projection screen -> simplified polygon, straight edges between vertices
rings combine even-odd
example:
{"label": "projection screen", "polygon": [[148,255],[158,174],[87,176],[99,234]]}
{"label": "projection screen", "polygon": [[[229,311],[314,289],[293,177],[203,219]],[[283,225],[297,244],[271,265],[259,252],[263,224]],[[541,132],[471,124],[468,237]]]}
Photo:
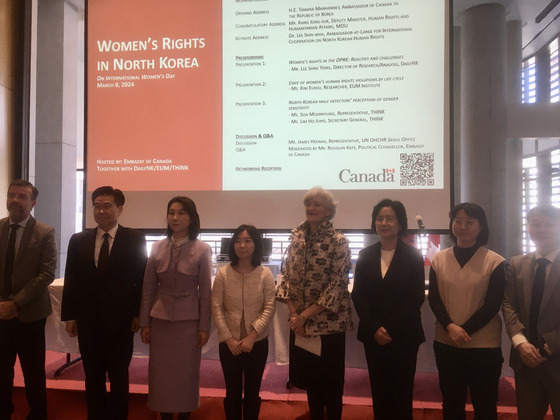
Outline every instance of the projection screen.
{"label": "projection screen", "polygon": [[[86,9],[86,94],[86,188],[88,197],[97,186],[108,185],[124,190],[127,199],[121,221],[124,225],[141,228],[163,228],[167,201],[175,195],[187,195],[196,201],[203,229],[229,229],[245,222],[264,229],[290,229],[304,219],[303,193],[316,185],[331,190],[340,202],[334,225],[342,229],[366,229],[370,226],[372,206],[385,196],[405,203],[410,221],[421,214],[428,229],[447,229],[452,183],[450,165],[450,4],[445,0],[364,1],[360,0],[228,0],[89,0]],[[90,211],[86,211],[88,227],[94,225]]]}

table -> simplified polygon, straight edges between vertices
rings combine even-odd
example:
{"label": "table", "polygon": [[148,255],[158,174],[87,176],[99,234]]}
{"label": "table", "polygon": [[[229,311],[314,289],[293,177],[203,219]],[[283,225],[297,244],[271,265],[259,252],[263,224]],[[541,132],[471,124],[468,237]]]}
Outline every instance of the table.
{"label": "table", "polygon": [[[65,329],[65,324],[60,317],[64,278],[58,278],[49,287],[53,312],[47,319],[45,330],[46,340],[46,349],[48,350],[70,354],[79,354],[77,337],[69,337]],[[289,326],[288,321],[289,315],[288,306],[282,303],[276,303],[276,313],[270,325],[268,361],[273,361],[279,364],[287,364],[289,360]],[[218,347],[219,343],[217,329],[212,321],[208,343],[202,348],[202,358],[218,360],[219,356]],[[365,367],[365,361],[362,348],[360,343],[359,351],[353,351],[347,348],[347,361],[350,367],[357,364]],[[135,333],[133,357],[147,357],[149,353],[149,346],[141,342],[140,335]],[[357,347],[355,336],[355,332],[350,332],[347,336],[347,342],[356,342],[352,347]]]}
{"label": "table", "polygon": [[[47,320],[45,329],[46,339],[46,349],[69,354],[79,354],[77,338],[69,337],[65,329],[65,324],[60,319],[60,307],[64,280],[60,278],[55,280],[49,287],[53,312]],[[286,304],[276,303],[276,313],[271,323],[269,338],[269,349],[268,362],[273,361],[278,364],[289,364],[289,327],[288,322],[289,312]],[[426,300],[422,308],[422,321],[427,341],[420,347],[418,355],[417,372],[437,372],[432,346],[434,335],[435,318]],[[346,367],[355,368],[367,368],[362,344],[356,339],[356,331],[359,323],[354,309],[353,312],[354,331],[346,332]],[[202,348],[202,358],[218,360],[218,335],[215,327],[212,322],[208,344]],[[134,340],[134,357],[147,357],[149,353],[149,346],[141,342],[140,335],[135,333]],[[505,361],[503,368],[503,374],[513,376],[511,369],[506,365],[509,357],[510,343],[504,329],[502,343],[502,349]],[[281,281],[281,275],[279,274],[276,281]]]}

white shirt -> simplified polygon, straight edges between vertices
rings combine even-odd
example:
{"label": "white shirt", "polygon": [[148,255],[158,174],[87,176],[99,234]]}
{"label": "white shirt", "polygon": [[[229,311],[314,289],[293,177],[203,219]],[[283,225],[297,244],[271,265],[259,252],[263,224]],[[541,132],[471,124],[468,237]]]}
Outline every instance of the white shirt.
{"label": "white shirt", "polygon": [[384,278],[394,256],[395,250],[396,248],[392,250],[385,250],[381,249],[381,270],[382,278]]}

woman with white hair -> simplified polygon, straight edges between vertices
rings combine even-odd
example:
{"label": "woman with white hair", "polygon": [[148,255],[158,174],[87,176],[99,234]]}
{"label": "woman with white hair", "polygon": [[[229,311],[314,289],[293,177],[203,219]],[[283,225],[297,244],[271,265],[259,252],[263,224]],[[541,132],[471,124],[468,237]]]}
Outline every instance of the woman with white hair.
{"label": "woman with white hair", "polygon": [[336,213],[337,203],[331,193],[317,186],[306,193],[303,201],[307,219],[292,231],[291,242],[288,248],[282,281],[277,290],[277,299],[286,303],[290,313],[290,381],[294,386],[306,390],[312,420],[322,419],[326,408],[328,420],[337,420],[341,418],[345,363],[345,332],[352,329],[350,298],[348,290],[348,275],[351,265],[351,254],[347,238],[333,227],[331,220]]}

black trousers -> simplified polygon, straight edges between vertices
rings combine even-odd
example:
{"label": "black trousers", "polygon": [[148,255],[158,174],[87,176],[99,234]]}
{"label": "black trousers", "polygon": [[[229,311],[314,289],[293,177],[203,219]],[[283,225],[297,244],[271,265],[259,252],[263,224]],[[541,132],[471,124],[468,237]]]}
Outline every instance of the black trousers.
{"label": "black trousers", "polygon": [[375,420],[412,420],[413,416],[413,388],[416,369],[418,345],[400,346],[391,345],[381,346],[374,342],[365,342],[364,346],[370,381],[374,416]]}
{"label": "black trousers", "polygon": [[234,401],[241,403],[243,396],[248,400],[255,401],[259,399],[259,395],[262,378],[268,355],[268,339],[264,339],[254,343],[252,351],[236,356],[231,353],[226,343],[219,343],[219,355],[225,381],[226,391],[226,397]]}
{"label": "black trousers", "polygon": [[16,356],[19,358],[25,382],[27,399],[30,409],[29,420],[47,419],[46,379],[45,374],[45,339],[44,330],[46,319],[41,319],[33,322],[25,323],[16,318],[11,320],[0,320],[0,420],[9,419],[14,409],[12,401],[12,394],[14,374],[14,367]]}
{"label": "black trousers", "polygon": [[295,335],[291,330],[290,335],[290,382],[297,387],[307,391],[308,403],[312,420],[322,420],[326,409],[328,420],[340,420],[342,413],[342,399],[344,387],[345,365],[345,332],[319,336],[321,340],[321,357],[295,346]]}
{"label": "black trousers", "polygon": [[468,390],[470,390],[471,400],[474,410],[475,420],[493,420],[497,419],[498,386],[503,360],[501,348],[458,348],[434,341],[434,351],[439,374],[439,381],[443,399],[443,420],[465,420],[465,406]]}
{"label": "black trousers", "polygon": [[[86,396],[88,411],[88,420],[123,420],[127,418],[128,412],[129,379],[128,370],[133,350],[133,334],[130,330],[131,322],[127,327],[125,322],[118,328],[112,328],[108,331],[102,323],[78,321],[78,340],[85,376]],[[110,393],[107,395],[106,386],[107,376],[110,383]]]}

